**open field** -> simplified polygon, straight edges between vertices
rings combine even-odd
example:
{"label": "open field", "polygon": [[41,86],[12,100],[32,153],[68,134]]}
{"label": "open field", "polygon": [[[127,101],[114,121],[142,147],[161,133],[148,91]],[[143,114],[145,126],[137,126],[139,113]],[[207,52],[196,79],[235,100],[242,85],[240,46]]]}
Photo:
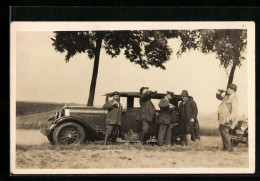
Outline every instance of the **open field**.
{"label": "open field", "polygon": [[35,102],[31,102],[17,101],[16,104],[16,115],[19,116],[23,116],[32,114],[48,112],[49,111],[62,108],[63,104],[53,103]]}
{"label": "open field", "polygon": [[200,142],[193,142],[193,145],[189,147],[183,147],[178,145],[170,147],[162,147],[147,145],[140,145],[136,144],[132,145],[113,145],[105,146],[100,142],[92,144],[68,146],[54,146],[47,143],[43,143],[39,145],[26,145],[18,144],[16,147],[16,168],[47,168],[57,169],[68,168],[78,169],[83,168],[167,168],[212,167],[248,167],[248,149],[243,145],[239,145],[236,151],[233,152],[221,151],[222,145],[220,137],[207,137],[203,136]]}

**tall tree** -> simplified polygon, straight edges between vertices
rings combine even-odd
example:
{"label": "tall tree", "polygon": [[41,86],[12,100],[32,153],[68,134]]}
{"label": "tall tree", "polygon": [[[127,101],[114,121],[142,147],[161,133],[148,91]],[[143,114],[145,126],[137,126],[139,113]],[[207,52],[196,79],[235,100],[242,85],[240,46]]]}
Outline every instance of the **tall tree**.
{"label": "tall tree", "polygon": [[245,58],[243,53],[246,51],[247,39],[247,31],[240,29],[231,29],[219,30],[214,29],[210,30],[183,30],[178,33],[181,39],[181,47],[177,54],[179,56],[188,50],[193,49],[197,49],[206,54],[211,53],[216,53],[216,58],[220,60],[220,65],[226,69],[231,67],[231,70],[229,76],[227,85],[233,82],[234,74],[237,66],[240,67],[242,62]]}
{"label": "tall tree", "polygon": [[89,106],[93,106],[96,85],[97,79],[100,56],[100,52],[103,47],[107,54],[114,58],[118,56],[123,49],[124,53],[124,56],[132,62],[141,66],[142,68],[147,69],[151,66],[159,67],[160,68],[165,69],[164,63],[169,60],[172,51],[168,44],[168,39],[178,37],[178,31],[146,31],[78,31],[70,32],[66,31],[58,32],[54,32],[53,45],[56,51],[61,52],[61,53],[66,52],[65,61],[69,62],[71,58],[75,55],[79,53],[86,53],[90,59],[94,59],[94,64],[91,83],[90,87],[89,96],[87,104]]}

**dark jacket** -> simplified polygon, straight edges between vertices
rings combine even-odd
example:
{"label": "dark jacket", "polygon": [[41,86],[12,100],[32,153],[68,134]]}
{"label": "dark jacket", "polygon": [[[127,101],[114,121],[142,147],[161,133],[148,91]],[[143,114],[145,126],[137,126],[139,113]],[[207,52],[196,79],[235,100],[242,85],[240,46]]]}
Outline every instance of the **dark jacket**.
{"label": "dark jacket", "polygon": [[170,103],[168,99],[166,98],[164,98],[160,100],[159,105],[161,111],[160,112],[159,121],[157,122],[164,124],[171,124],[172,122],[172,116],[173,110],[169,108]]}
{"label": "dark jacket", "polygon": [[155,115],[156,111],[155,107],[152,102],[151,99],[151,97],[153,93],[152,91],[147,91],[143,96],[142,94],[139,100],[140,104],[141,107],[138,115],[137,116],[136,120],[145,120],[151,122],[155,119]]}
{"label": "dark jacket", "polygon": [[[183,102],[180,103],[178,110],[180,115],[180,120],[181,118],[183,122],[184,120],[186,124],[192,124],[191,122],[191,118],[193,118],[195,122],[195,120],[197,120],[198,111],[196,103],[192,99],[188,99],[184,105],[183,106]],[[184,113],[182,110],[184,107]],[[185,115],[182,114],[185,113]]]}
{"label": "dark jacket", "polygon": [[122,108],[122,104],[120,102],[118,106],[114,106],[113,104],[114,100],[109,100],[111,101],[106,102],[103,107],[104,109],[108,109],[108,113],[106,117],[106,124],[114,124],[121,125]]}

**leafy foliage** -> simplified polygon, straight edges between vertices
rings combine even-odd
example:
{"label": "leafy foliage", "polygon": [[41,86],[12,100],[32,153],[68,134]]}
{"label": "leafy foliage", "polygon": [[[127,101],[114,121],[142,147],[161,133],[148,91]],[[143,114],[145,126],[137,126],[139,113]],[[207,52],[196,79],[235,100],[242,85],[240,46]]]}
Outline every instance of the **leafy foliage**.
{"label": "leafy foliage", "polygon": [[226,68],[231,65],[241,66],[241,62],[246,58],[242,55],[245,51],[247,43],[247,31],[240,29],[223,29],[219,30],[213,29],[215,30],[184,30],[180,31],[181,47],[177,54],[179,57],[183,53],[190,49],[199,50],[203,53],[207,54],[210,53],[216,53],[216,58],[220,60],[220,65]]}
{"label": "leafy foliage", "polygon": [[125,57],[135,64],[139,64],[142,68],[147,69],[151,66],[159,67],[165,69],[164,63],[169,60],[172,51],[168,44],[168,38],[178,37],[177,31],[136,31],[92,31],[58,32],[54,32],[55,34],[53,45],[57,51],[62,53],[67,52],[65,59],[67,63],[72,57],[78,53],[87,53],[89,58],[93,59],[95,56],[96,41],[98,36],[101,36],[103,41],[102,48],[104,48],[107,54],[114,58],[118,56],[123,49]]}

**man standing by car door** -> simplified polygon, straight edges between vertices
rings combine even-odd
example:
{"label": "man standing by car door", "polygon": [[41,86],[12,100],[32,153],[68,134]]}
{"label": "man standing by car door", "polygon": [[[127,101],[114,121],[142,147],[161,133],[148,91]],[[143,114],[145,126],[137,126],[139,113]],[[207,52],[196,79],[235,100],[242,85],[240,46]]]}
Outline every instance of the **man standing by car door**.
{"label": "man standing by car door", "polygon": [[193,100],[188,97],[189,95],[187,90],[183,90],[181,94],[182,98],[183,96],[183,101],[181,102],[179,106],[180,122],[182,131],[183,139],[185,145],[188,146],[190,145],[191,137],[192,133],[194,136],[194,123],[197,118],[198,112],[198,110],[196,104]]}
{"label": "man standing by car door", "polygon": [[[227,90],[222,92],[218,91],[216,95],[217,99],[222,101],[218,109],[218,114],[219,128],[222,139],[223,145],[223,150],[226,150],[233,151],[230,135],[230,130],[234,128],[236,124],[236,120],[238,107],[238,100],[236,95],[237,87],[235,84],[229,84]],[[222,94],[226,92],[226,96]]]}
{"label": "man standing by car door", "polygon": [[171,128],[172,120],[172,116],[174,107],[175,106],[170,103],[170,98],[171,100],[174,93],[169,91],[167,91],[167,93],[165,97],[164,98],[160,100],[159,105],[161,112],[160,110],[159,122],[159,126],[158,141],[158,145],[161,146],[163,145],[163,141],[165,138],[165,142],[166,146],[170,146],[171,144],[171,140],[172,126]]}
{"label": "man standing by car door", "polygon": [[156,91],[154,92],[148,89],[150,88],[147,87],[144,87],[140,88],[140,93],[141,95],[139,100],[140,104],[141,107],[138,115],[137,116],[137,120],[140,121],[141,121],[142,125],[141,125],[140,142],[144,144],[146,144],[146,141],[149,139],[150,135],[150,129],[151,123],[155,120],[156,110],[151,100],[152,95],[156,93]]}
{"label": "man standing by car door", "polygon": [[117,133],[120,129],[121,123],[122,110],[123,111],[122,105],[119,101],[119,92],[116,91],[112,93],[112,95],[113,99],[105,103],[103,107],[104,109],[108,109],[108,113],[106,119],[106,132],[105,137],[104,144],[107,144],[107,141],[110,134],[112,133],[113,141],[114,143],[117,135]]}

